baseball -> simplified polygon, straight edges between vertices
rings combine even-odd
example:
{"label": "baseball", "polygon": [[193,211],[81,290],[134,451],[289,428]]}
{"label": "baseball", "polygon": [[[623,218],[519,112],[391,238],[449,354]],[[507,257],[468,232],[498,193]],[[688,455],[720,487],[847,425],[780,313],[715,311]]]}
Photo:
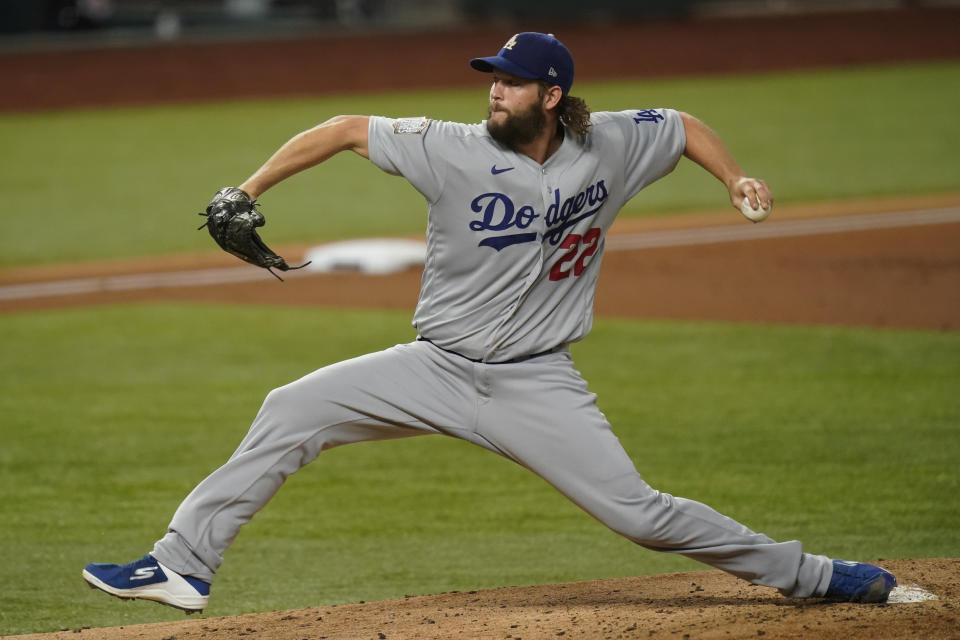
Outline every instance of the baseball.
{"label": "baseball", "polygon": [[748,197],[744,197],[742,201],[740,209],[745,217],[754,222],[759,222],[767,218],[772,209],[772,205],[766,208],[762,207],[758,209],[753,209]]}

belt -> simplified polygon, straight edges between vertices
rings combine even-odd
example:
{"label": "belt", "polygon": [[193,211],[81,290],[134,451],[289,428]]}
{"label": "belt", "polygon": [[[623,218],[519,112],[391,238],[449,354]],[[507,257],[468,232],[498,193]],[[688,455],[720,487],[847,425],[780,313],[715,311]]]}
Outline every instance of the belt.
{"label": "belt", "polygon": [[475,363],[494,364],[509,364],[523,362],[535,358],[566,350],[569,346],[565,344],[559,345],[551,349],[532,354],[520,356],[506,360],[494,362],[486,362],[480,359],[471,358],[452,350],[446,349],[437,345],[432,341],[422,336],[418,336],[415,340],[426,342],[443,351]]}

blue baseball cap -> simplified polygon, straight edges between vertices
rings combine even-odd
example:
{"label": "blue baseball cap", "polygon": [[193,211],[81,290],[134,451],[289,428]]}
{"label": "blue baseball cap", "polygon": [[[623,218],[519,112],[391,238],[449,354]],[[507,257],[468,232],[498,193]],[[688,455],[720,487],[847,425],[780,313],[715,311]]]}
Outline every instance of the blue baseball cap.
{"label": "blue baseball cap", "polygon": [[559,86],[566,96],[574,81],[574,62],[569,50],[552,34],[532,32],[523,32],[512,36],[504,45],[496,56],[475,58],[470,61],[470,66],[478,71],[489,72],[498,69],[523,78],[543,80],[549,84]]}

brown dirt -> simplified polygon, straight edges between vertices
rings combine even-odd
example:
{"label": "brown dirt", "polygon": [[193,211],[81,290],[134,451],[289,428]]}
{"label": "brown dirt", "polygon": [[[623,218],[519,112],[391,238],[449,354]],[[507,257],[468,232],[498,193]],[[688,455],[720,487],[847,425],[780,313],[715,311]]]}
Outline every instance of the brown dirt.
{"label": "brown dirt", "polygon": [[[791,323],[957,330],[960,323],[960,224],[955,223],[865,231],[629,251],[609,251],[605,257],[596,302],[598,315],[669,319]],[[264,272],[260,281],[209,286],[113,291],[20,300],[0,300],[0,312],[143,301],[192,301],[410,310],[415,306],[421,271],[413,269],[393,275],[373,276],[352,273],[308,275],[279,282]],[[148,273],[241,265],[234,257],[220,253],[115,261],[107,263],[49,266],[0,270],[0,285],[136,273]],[[769,222],[826,216],[960,206],[960,194],[916,198],[778,207]],[[746,223],[738,213],[731,211],[649,219],[624,219],[615,223],[612,233],[635,233],[644,231]],[[279,247],[280,253],[295,261],[306,246]]]}
{"label": "brown dirt", "polygon": [[[960,638],[960,559],[883,561],[906,584],[916,583],[940,597],[925,603],[866,606],[790,600],[714,571],[436,595],[223,618],[192,618],[182,622],[30,635],[23,638],[291,638],[597,638]],[[634,317],[959,329],[960,318],[960,224],[940,225],[639,251],[610,252],[606,257],[597,300],[598,314]],[[146,46],[122,52],[100,50],[34,53],[0,53],[1,111],[201,100],[427,86],[475,85],[476,77],[461,61],[491,49],[513,26],[448,33],[303,39],[242,48],[205,44]],[[819,15],[790,20],[771,17],[557,29],[577,55],[579,79],[742,70],[763,70],[960,57],[960,39],[956,39],[958,8]],[[415,302],[420,272],[413,270],[392,276],[316,275],[278,283],[268,276],[256,283],[0,301],[0,312],[146,300],[193,300],[411,309]],[[1,270],[0,284],[236,265],[232,257],[210,253],[192,256]],[[793,207],[780,202],[775,220],[960,205],[960,193],[938,196]],[[730,211],[661,219],[618,221],[617,232],[742,222]],[[296,255],[305,247],[283,247],[281,253]]]}
{"label": "brown dirt", "polygon": [[[451,593],[376,602],[315,607],[306,609],[99,629],[67,630],[57,633],[23,636],[21,640],[102,640],[125,638],[138,640],[268,638],[272,640],[333,639],[475,639],[556,640],[560,638],[623,639],[654,638],[712,640],[735,638],[846,640],[853,638],[918,638],[936,640],[959,637],[960,561],[956,559],[889,560],[881,563],[897,575],[901,585],[916,585],[938,596],[926,602],[877,605],[844,604],[782,598],[775,589],[754,586],[715,570],[573,583]],[[145,602],[129,606],[156,606]]]}

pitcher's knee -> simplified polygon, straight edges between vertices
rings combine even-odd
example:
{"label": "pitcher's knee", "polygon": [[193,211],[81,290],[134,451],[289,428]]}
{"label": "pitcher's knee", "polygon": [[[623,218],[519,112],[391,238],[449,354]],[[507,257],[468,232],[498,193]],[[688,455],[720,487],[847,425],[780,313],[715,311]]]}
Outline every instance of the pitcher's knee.
{"label": "pitcher's knee", "polygon": [[609,528],[615,532],[638,544],[655,547],[660,546],[665,540],[671,508],[669,496],[657,492],[640,500],[617,504],[600,516],[601,521]]}
{"label": "pitcher's knee", "polygon": [[295,382],[271,390],[264,399],[257,417],[258,422],[265,422],[270,425],[271,429],[296,430],[323,422],[337,421],[335,414],[342,412],[342,408],[329,396],[316,388],[307,391]]}
{"label": "pitcher's knee", "polygon": [[606,523],[609,528],[615,532],[636,543],[647,546],[653,545],[656,541],[656,529],[652,523],[639,517],[634,517],[629,519],[624,517],[621,521],[608,522]]}
{"label": "pitcher's knee", "polygon": [[287,409],[298,404],[300,395],[291,383],[283,386],[272,389],[266,396],[263,402],[263,408],[275,411]]}

